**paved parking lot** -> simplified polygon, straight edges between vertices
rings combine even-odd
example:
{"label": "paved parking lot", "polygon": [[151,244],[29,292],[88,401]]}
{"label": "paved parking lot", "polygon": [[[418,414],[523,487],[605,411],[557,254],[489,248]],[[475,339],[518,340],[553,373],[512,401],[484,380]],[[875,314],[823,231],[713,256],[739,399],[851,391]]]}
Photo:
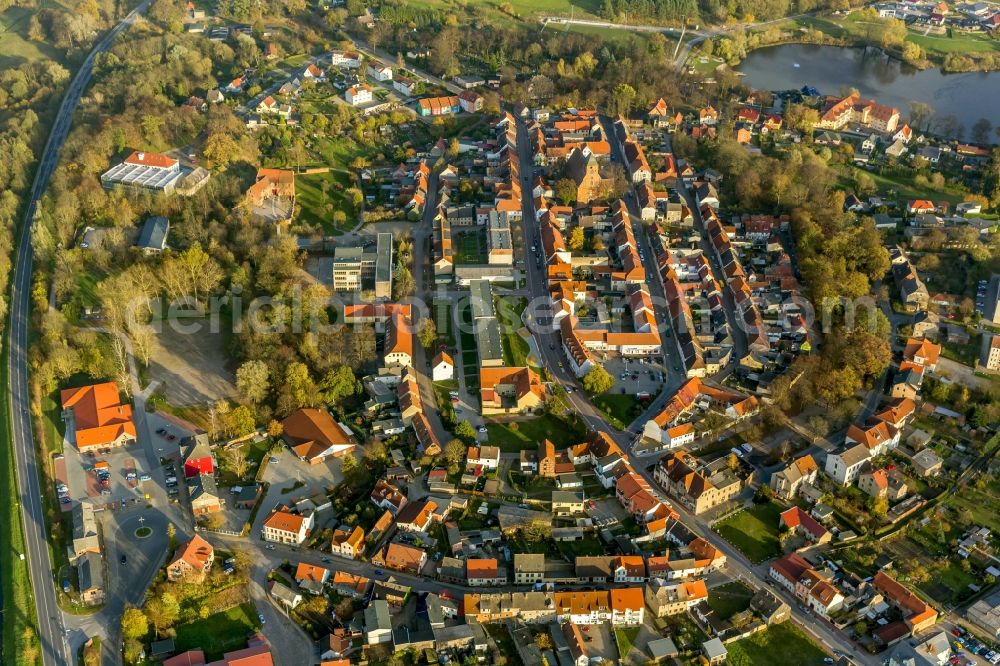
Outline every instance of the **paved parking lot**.
{"label": "paved parking lot", "polygon": [[[287,448],[283,448],[280,453],[272,456],[277,462],[268,462],[262,480],[270,484],[268,492],[261,500],[261,507],[251,531],[252,538],[259,536],[261,525],[272,508],[278,503],[285,503],[331,489],[343,479],[340,459],[329,459],[314,466],[302,461]],[[293,486],[297,487],[284,493]]]}
{"label": "paved parking lot", "polygon": [[642,360],[632,360],[620,357],[614,357],[604,361],[603,366],[616,381],[611,393],[632,394],[647,393],[651,396],[655,396],[662,390],[665,380],[669,378],[669,374],[662,363]]}
{"label": "paved parking lot", "polygon": [[585,505],[585,510],[588,516],[592,518],[597,527],[613,527],[618,524],[626,515],[624,509],[617,500],[610,498],[591,500]]}

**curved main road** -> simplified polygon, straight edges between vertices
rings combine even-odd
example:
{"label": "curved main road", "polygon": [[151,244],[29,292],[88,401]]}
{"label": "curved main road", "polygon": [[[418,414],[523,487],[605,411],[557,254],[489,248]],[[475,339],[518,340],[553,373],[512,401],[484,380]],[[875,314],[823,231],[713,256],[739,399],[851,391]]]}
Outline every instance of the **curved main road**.
{"label": "curved main road", "polygon": [[[31,229],[38,203],[58,162],[59,153],[70,129],[73,114],[90,79],[95,56],[108,49],[119,34],[126,29],[148,8],[152,0],[144,0],[105,36],[88,55],[67,89],[42,154],[33,184],[18,242],[15,272],[10,301],[10,341],[8,357],[10,412],[18,489],[18,499],[22,514],[31,582],[38,616],[38,630],[43,661],[46,666],[72,664],[75,660],[67,645],[61,612],[56,601],[52,565],[48,548],[48,530],[46,526],[29,409],[30,404],[27,360],[32,262]],[[5,655],[5,663],[14,663],[11,655]]]}

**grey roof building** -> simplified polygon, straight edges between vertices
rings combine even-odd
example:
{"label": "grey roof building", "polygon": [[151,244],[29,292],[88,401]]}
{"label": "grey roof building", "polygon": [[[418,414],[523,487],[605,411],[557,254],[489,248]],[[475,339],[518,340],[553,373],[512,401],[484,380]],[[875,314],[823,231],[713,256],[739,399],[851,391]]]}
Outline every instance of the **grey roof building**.
{"label": "grey roof building", "polygon": [[166,247],[170,226],[168,219],[162,216],[154,216],[146,219],[142,229],[136,242],[136,246],[141,249],[144,253],[151,254],[162,252]]}

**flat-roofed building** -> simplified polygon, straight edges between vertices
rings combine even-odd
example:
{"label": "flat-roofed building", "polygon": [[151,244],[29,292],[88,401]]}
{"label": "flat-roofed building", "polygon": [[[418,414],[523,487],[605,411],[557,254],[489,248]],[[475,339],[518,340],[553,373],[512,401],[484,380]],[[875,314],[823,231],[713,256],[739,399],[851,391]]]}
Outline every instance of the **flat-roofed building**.
{"label": "flat-roofed building", "polygon": [[375,245],[361,246],[342,246],[335,248],[333,262],[333,290],[340,292],[360,291],[364,289],[373,289],[377,298],[391,298],[392,280],[392,235],[388,233],[379,233]]}
{"label": "flat-roofed building", "polygon": [[167,193],[172,192],[175,188],[182,175],[178,160],[161,154],[139,151],[135,151],[121,163],[113,167],[101,175],[101,182],[104,187],[109,189],[117,185],[161,191]]}

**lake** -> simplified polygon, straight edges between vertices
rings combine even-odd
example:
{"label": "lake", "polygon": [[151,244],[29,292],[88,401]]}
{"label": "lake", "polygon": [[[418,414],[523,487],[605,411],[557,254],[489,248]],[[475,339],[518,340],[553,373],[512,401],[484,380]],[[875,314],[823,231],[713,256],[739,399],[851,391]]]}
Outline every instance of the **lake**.
{"label": "lake", "polygon": [[805,85],[817,88],[822,94],[839,95],[843,89],[854,87],[864,96],[898,108],[904,120],[909,116],[910,101],[925,102],[934,109],[936,119],[954,115],[964,127],[967,139],[972,125],[984,116],[995,126],[1000,125],[1000,71],[945,74],[938,69],[918,70],[889,57],[877,49],[868,49],[802,44],[787,44],[755,50],[735,69],[744,74],[746,83],[756,89],[775,90],[798,89]]}

